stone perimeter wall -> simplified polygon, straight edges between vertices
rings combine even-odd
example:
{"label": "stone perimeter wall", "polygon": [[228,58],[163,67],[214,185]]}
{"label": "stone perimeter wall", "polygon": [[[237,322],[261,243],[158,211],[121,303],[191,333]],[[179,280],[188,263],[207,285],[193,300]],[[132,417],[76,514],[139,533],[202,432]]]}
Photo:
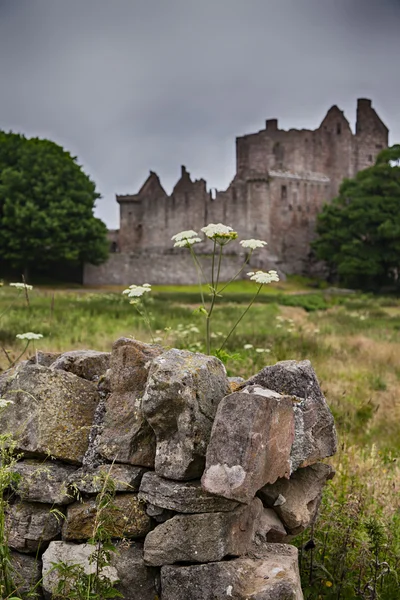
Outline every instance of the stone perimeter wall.
{"label": "stone perimeter wall", "polygon": [[[75,351],[59,355],[41,353],[0,376],[0,396],[13,401],[0,415],[0,430],[13,433],[23,457],[14,468],[21,476],[11,497],[6,522],[20,591],[43,576],[42,598],[53,599],[58,576],[52,568],[53,562],[80,563],[87,572],[93,547],[86,543],[91,536],[95,517],[95,497],[101,488],[101,474],[110,473],[116,485],[115,507],[112,511],[112,534],[119,550],[103,573],[113,580],[127,600],[211,600],[226,598],[268,600],[302,600],[296,549],[289,542],[315,520],[325,482],[334,476],[332,468],[321,460],[335,453],[337,444],[333,418],[309,361],[285,361],[265,368],[247,381],[227,377],[224,366],[217,358],[175,349],[168,350],[122,337],[114,343],[111,353]],[[55,507],[66,516],[62,523],[49,510]]]}

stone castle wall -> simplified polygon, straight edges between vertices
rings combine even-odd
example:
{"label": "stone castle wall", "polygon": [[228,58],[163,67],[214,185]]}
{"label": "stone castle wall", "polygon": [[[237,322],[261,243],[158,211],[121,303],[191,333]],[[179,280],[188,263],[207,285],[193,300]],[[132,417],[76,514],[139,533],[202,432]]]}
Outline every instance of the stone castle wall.
{"label": "stone castle wall", "polygon": [[[336,452],[337,441],[333,418],[309,361],[285,361],[265,368],[247,381],[227,377],[223,364],[215,357],[142,343],[122,337],[113,344],[112,352],[74,351],[59,355],[41,353],[0,376],[0,397],[13,401],[0,414],[0,430],[13,434],[22,457],[13,468],[19,476],[10,490],[6,524],[17,586],[25,595],[30,584],[41,581],[36,591],[47,600],[57,597],[55,591],[59,578],[53,563],[78,564],[87,572],[96,567],[89,560],[97,547],[86,543],[92,536],[96,515],[96,497],[109,475],[115,483],[114,501],[103,516],[118,549],[101,574],[114,581],[126,600],[208,600],[225,598],[271,600],[302,600],[296,548],[289,543],[316,519],[324,485],[334,474],[330,466],[320,461]],[[64,515],[64,519],[57,518],[53,509]]]}
{"label": "stone castle wall", "polygon": [[[153,282],[158,283],[157,259],[152,259],[154,271],[145,269],[149,255],[161,255],[170,251],[172,234],[192,228],[198,232],[205,224],[222,222],[236,229],[242,239],[257,238],[267,241],[270,259],[279,270],[288,273],[308,273],[310,268],[310,244],[314,237],[316,218],[323,205],[335,197],[344,178],[353,177],[360,170],[372,165],[378,153],[388,145],[388,130],[373,108],[370,100],[360,99],[357,106],[357,123],[354,135],[342,111],[336,106],[331,107],[317,130],[280,130],[276,119],[267,120],[265,130],[236,138],[236,175],[227,190],[211,193],[203,179],[193,181],[183,165],[179,180],[170,195],[165,192],[156,173],[152,172],[137,194],[117,197],[120,207],[120,230],[109,234],[113,250],[125,255],[132,253],[143,256],[143,269],[138,265],[139,281],[149,278],[154,273]],[[113,273],[119,263],[124,270],[126,262],[112,260],[102,267],[87,267],[84,283],[90,284],[124,278]],[[183,257],[178,270],[185,268]],[[126,285],[133,280],[123,280]]]}

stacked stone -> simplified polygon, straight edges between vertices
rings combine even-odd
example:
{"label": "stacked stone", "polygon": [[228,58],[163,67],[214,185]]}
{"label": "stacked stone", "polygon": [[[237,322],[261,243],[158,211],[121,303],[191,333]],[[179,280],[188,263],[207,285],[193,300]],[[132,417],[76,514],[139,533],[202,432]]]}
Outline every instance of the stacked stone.
{"label": "stacked stone", "polygon": [[114,482],[116,493],[110,515],[112,537],[117,540],[117,552],[102,573],[113,581],[127,600],[206,600],[228,598],[262,600],[302,599],[296,548],[287,543],[315,520],[325,481],[333,476],[332,468],[320,461],[336,451],[336,436],[333,419],[309,361],[285,361],[266,368],[246,382],[230,382],[223,365],[217,358],[175,349],[165,351],[160,347],[122,338],[115,343],[111,354],[88,351],[69,352],[60,356],[39,354],[35,363],[29,361],[0,377],[0,396],[14,401],[0,416],[0,430],[12,432],[24,457],[15,467],[20,476],[8,513],[9,540],[22,591],[42,578],[43,598],[52,599],[58,576],[51,563],[79,563],[90,573],[93,548],[85,542],[92,536],[96,513],[96,497],[108,473]]}

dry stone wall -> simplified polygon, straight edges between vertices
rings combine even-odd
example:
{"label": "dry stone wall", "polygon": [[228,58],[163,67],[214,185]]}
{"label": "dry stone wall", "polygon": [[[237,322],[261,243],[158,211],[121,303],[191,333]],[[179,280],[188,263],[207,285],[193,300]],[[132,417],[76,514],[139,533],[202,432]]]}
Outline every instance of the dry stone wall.
{"label": "dry stone wall", "polygon": [[[210,600],[232,598],[239,600],[302,600],[296,548],[289,542],[316,519],[324,484],[334,475],[331,467],[322,461],[337,450],[334,421],[309,361],[285,361],[267,367],[247,381],[227,377],[224,366],[217,358],[175,349],[168,350],[123,337],[115,342],[111,353],[78,351],[55,355],[41,353],[0,376],[0,396],[13,401],[0,415],[0,431],[13,433],[23,457],[14,467],[20,478],[11,491],[6,525],[20,592],[26,593],[32,581],[40,582],[41,598],[54,599],[59,576],[53,567],[53,563],[79,564],[88,574],[96,567],[90,559],[96,548],[86,542],[92,537],[96,516],[96,496],[102,488],[104,477],[112,477],[116,494],[107,519],[110,536],[116,540],[117,551],[100,573],[108,577],[128,600]],[[57,518],[54,508],[65,517]]]}

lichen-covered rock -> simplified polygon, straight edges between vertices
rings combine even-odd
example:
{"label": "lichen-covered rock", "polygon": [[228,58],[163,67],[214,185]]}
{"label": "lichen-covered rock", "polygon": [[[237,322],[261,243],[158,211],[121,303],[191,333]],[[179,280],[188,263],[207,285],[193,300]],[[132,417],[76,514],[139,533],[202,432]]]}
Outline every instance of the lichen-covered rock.
{"label": "lichen-covered rock", "polygon": [[148,375],[148,370],[153,359],[162,353],[162,347],[145,344],[132,339],[121,338],[114,343],[111,354],[109,378],[111,393],[105,403],[105,414],[98,443],[98,451],[106,460],[152,468],[154,464],[156,445],[155,435],[152,429],[144,417],[142,409],[142,398]]}
{"label": "lichen-covered rock", "polygon": [[8,544],[13,549],[23,553],[34,553],[44,550],[50,541],[55,539],[61,533],[61,525],[58,518],[51,511],[54,507],[49,504],[19,502],[10,506],[7,511],[6,520],[6,528],[8,532]]}
{"label": "lichen-covered rock", "polygon": [[16,587],[17,597],[27,598],[28,593],[34,588],[37,595],[36,598],[40,600],[43,598],[41,591],[40,585],[36,585],[40,582],[42,575],[42,565],[41,560],[34,556],[19,553],[15,551],[11,551],[11,565],[13,569],[13,581]]}
{"label": "lichen-covered rock", "polygon": [[37,365],[23,364],[10,374],[5,374],[0,381],[0,396],[14,402],[0,412],[0,430],[13,434],[19,449],[29,456],[51,457],[68,462],[80,464],[88,447],[88,437],[94,414],[99,399],[95,384],[80,378],[73,374]]}
{"label": "lichen-covered rock", "polygon": [[71,485],[81,493],[90,495],[99,493],[102,489],[106,480],[111,480],[116,492],[134,492],[139,490],[141,480],[143,476],[147,471],[146,468],[114,463],[113,465],[107,464],[101,465],[93,469],[87,469],[83,468],[76,471],[69,478],[69,484]]}
{"label": "lichen-covered rock", "polygon": [[48,352],[37,351],[34,355],[30,357],[27,361],[28,364],[38,364],[42,366],[50,367],[60,355],[60,353]]}
{"label": "lichen-covered rock", "polygon": [[160,580],[159,569],[145,566],[143,555],[143,544],[137,542],[123,543],[116,544],[116,553],[111,553],[111,565],[115,567],[120,581],[116,586],[119,592],[122,593],[124,600],[156,600],[160,595]]}
{"label": "lichen-covered rock", "polygon": [[[150,530],[152,526],[151,518],[146,514],[144,505],[138,499],[137,494],[122,493],[118,495],[114,498],[110,507],[104,510],[104,517],[106,518],[108,531],[111,537],[122,538],[130,538],[135,539],[144,538]],[[67,518],[63,525],[63,539],[67,541],[76,541],[89,540],[94,534],[94,529],[97,510],[95,498],[82,502],[77,502],[69,506],[67,510]]]}
{"label": "lichen-covered rock", "polygon": [[140,487],[139,498],[152,505],[182,513],[196,513],[219,512],[231,511],[238,506],[238,502],[211,494],[202,489],[200,481],[179,482],[165,479],[152,472],[147,472],[143,477]]}
{"label": "lichen-covered rock", "polygon": [[308,360],[299,361],[287,360],[264,368],[257,374],[248,380],[245,385],[259,385],[279,393],[297,397],[299,401],[294,403],[295,419],[295,437],[291,454],[291,472],[295,471],[300,467],[305,467],[333,454],[337,451],[337,438],[334,420],[320,387],[314,370]]}
{"label": "lichen-covered rock", "polygon": [[219,402],[229,391],[229,384],[224,366],[217,358],[183,350],[171,349],[153,360],[143,400],[143,412],[154,431],[157,439],[157,448],[155,464],[155,472],[162,477],[180,480],[187,480],[199,478],[204,470],[206,448],[210,437],[212,424]]}
{"label": "lichen-covered rock", "polygon": [[62,464],[61,462],[40,461],[30,459],[18,462],[12,470],[19,475],[18,481],[14,484],[17,494],[25,501],[47,503],[62,505],[74,502],[74,497],[69,488],[69,480],[78,469],[74,466]]}
{"label": "lichen-covered rock", "polygon": [[[42,557],[43,565],[43,580],[42,584],[45,598],[47,600],[57,597],[54,593],[60,578],[59,572],[54,567],[55,564],[65,563],[67,565],[78,565],[82,566],[86,574],[92,574],[96,572],[96,561],[89,561],[92,554],[96,552],[96,546],[87,544],[72,544],[61,541],[52,541]],[[119,579],[119,575],[115,566],[105,566],[100,571],[100,576],[108,578],[112,583],[116,583]]]}
{"label": "lichen-covered rock", "polygon": [[327,480],[333,478],[334,470],[327,464],[319,463],[297,470],[289,479],[280,479],[273,484],[266,485],[257,493],[266,507],[273,508],[291,536],[297,535],[315,521],[321,500],[323,488]]}
{"label": "lichen-covered rock", "polygon": [[211,438],[207,451],[206,466],[202,479],[203,488],[208,492],[246,503],[250,502],[260,488],[268,482],[273,482],[282,477],[290,477],[290,455],[294,434],[294,420],[293,403],[291,398],[256,386],[251,386],[224,398],[219,405],[212,430]]}
{"label": "lichen-covered rock", "polygon": [[73,373],[82,378],[91,381],[98,381],[102,375],[106,372],[109,367],[110,359],[110,353],[91,350],[76,350],[61,354],[51,365],[51,369],[58,370],[62,370]]}
{"label": "lichen-covered rock", "polygon": [[147,565],[157,566],[182,562],[211,562],[219,560],[227,556],[239,556],[245,553],[253,540],[258,519],[262,510],[262,502],[256,497],[249,506],[242,506],[230,512],[182,515],[178,515],[158,526],[146,536],[144,547],[144,558]]}
{"label": "lichen-covered rock", "polygon": [[266,544],[263,549],[253,551],[250,556],[227,561],[199,565],[181,566],[162,566],[161,574],[162,600],[219,600],[231,598],[235,600],[303,600],[297,561],[297,549],[291,546],[280,544]]}
{"label": "lichen-covered rock", "polygon": [[264,508],[260,516],[257,526],[255,537],[255,539],[261,543],[271,542],[278,543],[287,541],[288,535],[283,524],[273,509],[268,508]]}

